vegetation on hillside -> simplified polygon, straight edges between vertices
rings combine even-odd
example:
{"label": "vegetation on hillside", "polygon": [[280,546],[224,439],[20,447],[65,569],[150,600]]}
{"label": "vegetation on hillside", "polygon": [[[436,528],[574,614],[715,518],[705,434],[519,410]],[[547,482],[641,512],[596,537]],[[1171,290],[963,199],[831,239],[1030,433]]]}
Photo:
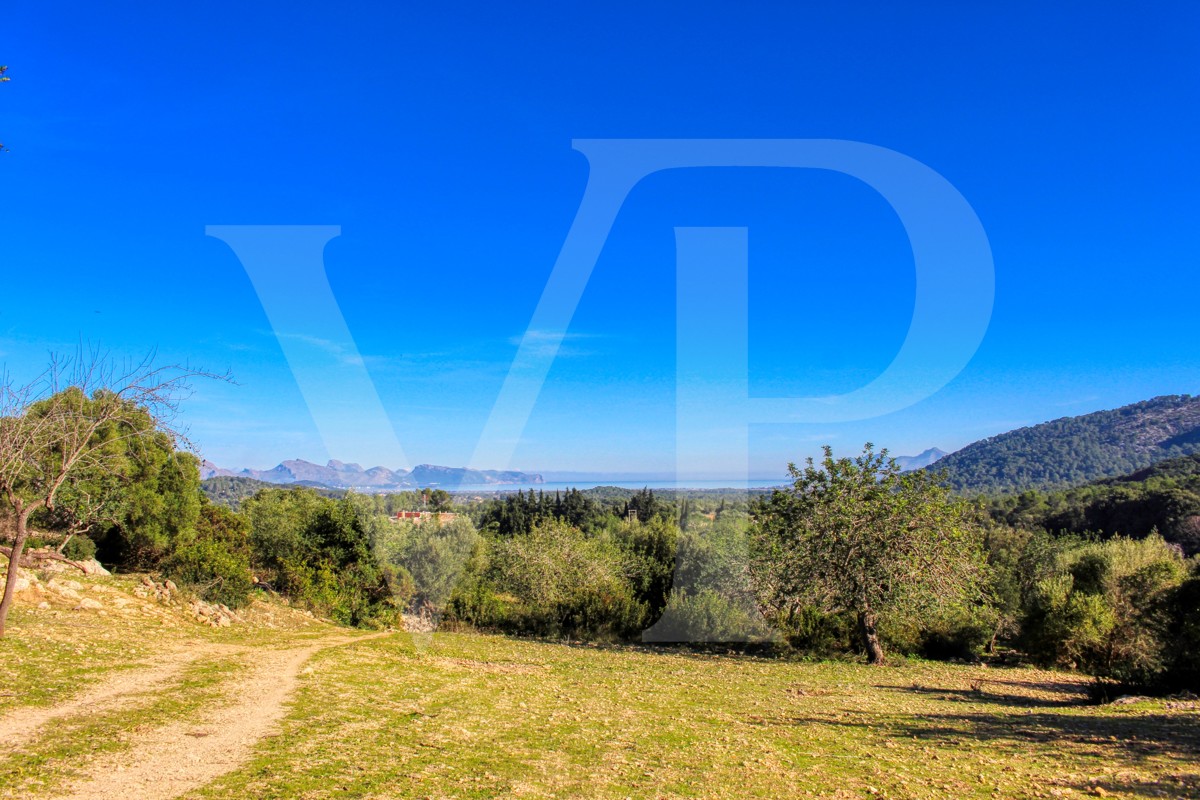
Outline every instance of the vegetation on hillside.
{"label": "vegetation on hillside", "polygon": [[959,492],[993,494],[1063,488],[1134,472],[1163,460],[1200,452],[1200,395],[1164,396],[1116,409],[1060,419],[994,436],[970,445],[939,460],[931,469],[945,474],[950,487]]}
{"label": "vegetation on hillside", "polygon": [[1057,533],[1083,534],[1092,533],[1102,536],[1122,535],[1139,540],[1157,532],[1169,543],[1178,545],[1186,555],[1200,554],[1200,453],[1165,461],[1123,477],[1103,480],[1071,489],[1049,492],[1032,490],[988,499],[988,510],[996,520],[1006,525],[1043,529]]}
{"label": "vegetation on hillside", "polygon": [[[1195,687],[1200,668],[1200,641],[1193,618],[1200,585],[1194,552],[1200,455],[1158,464],[1134,475],[1048,495],[1033,491],[981,505],[951,494],[930,471],[902,473],[895,461],[869,447],[856,459],[833,456],[792,471],[793,485],[773,492],[660,492],[603,487],[592,491],[524,492],[461,498],[433,489],[368,496],[302,487],[264,487],[243,478],[213,478],[201,489],[197,459],[178,449],[149,404],[113,396],[108,388],[72,387],[14,408],[0,420],[0,451],[10,454],[0,482],[9,506],[5,535],[16,544],[55,545],[58,560],[96,556],[117,570],[155,570],[200,598],[236,609],[261,590],[343,625],[378,628],[407,620],[527,635],[597,641],[753,642],[816,655],[857,653],[878,664],[886,652],[973,659],[983,650],[1012,645],[1047,665],[1075,667],[1118,684],[1148,688]],[[429,513],[397,520],[399,510]]]}

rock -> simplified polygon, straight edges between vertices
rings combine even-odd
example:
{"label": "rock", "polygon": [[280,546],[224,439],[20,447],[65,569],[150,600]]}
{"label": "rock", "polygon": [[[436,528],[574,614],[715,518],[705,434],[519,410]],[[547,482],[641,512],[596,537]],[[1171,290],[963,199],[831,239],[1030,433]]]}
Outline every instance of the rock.
{"label": "rock", "polygon": [[33,585],[30,579],[24,575],[18,574],[15,580],[15,586],[14,591],[19,593],[28,590]]}
{"label": "rock", "polygon": [[43,610],[47,610],[51,608],[50,604],[46,601],[43,601],[38,604],[37,608]]}
{"label": "rock", "polygon": [[50,589],[56,594],[65,599],[78,601],[82,599],[82,595],[78,592],[68,587],[64,587],[51,584]]}
{"label": "rock", "polygon": [[221,627],[228,627],[231,623],[230,619],[224,616],[217,617],[217,624]]}
{"label": "rock", "polygon": [[89,575],[106,576],[110,576],[111,572],[106,569],[96,559],[92,558],[78,563],[83,566],[85,573]]}
{"label": "rock", "polygon": [[90,610],[98,610],[102,609],[102,604],[91,598],[82,598],[74,609],[79,610],[83,609]]}
{"label": "rock", "polygon": [[178,588],[176,584],[168,578],[163,584],[163,589],[169,594],[173,594],[178,592]]}
{"label": "rock", "polygon": [[77,592],[84,591],[86,587],[81,583],[77,581],[68,579],[55,578],[51,583],[52,586],[61,587]]}

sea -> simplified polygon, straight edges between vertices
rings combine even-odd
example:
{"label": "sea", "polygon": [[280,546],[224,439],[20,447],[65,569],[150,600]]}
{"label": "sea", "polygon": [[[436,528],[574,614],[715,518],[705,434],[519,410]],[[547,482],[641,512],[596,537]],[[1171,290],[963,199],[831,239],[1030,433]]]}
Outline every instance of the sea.
{"label": "sea", "polygon": [[518,484],[467,484],[439,487],[456,494],[500,494],[532,490],[551,494],[571,489],[585,490],[600,487],[611,487],[634,490],[646,488],[654,490],[666,490],[745,491],[751,489],[763,489],[787,485],[791,481],[741,480],[718,480],[640,481],[606,481],[602,480],[550,481],[542,483]]}

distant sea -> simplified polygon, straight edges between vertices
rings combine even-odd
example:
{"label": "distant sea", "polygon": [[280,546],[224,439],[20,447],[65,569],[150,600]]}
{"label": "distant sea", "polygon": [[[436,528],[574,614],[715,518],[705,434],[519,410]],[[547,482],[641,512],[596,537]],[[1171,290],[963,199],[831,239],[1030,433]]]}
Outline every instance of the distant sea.
{"label": "distant sea", "polygon": [[556,491],[571,489],[585,490],[603,486],[637,490],[647,488],[657,490],[682,490],[686,489],[699,490],[744,490],[758,488],[767,488],[786,485],[791,482],[784,480],[773,481],[763,480],[727,480],[637,481],[608,481],[600,480],[550,481],[538,484],[464,484],[452,487],[448,486],[439,487],[455,493],[472,494],[490,494],[532,490],[552,494]]}

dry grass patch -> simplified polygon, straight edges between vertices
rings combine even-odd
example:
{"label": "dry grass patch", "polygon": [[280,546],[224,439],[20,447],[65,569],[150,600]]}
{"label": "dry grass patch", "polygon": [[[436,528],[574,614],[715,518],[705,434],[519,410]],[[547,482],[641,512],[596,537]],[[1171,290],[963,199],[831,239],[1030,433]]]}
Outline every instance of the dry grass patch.
{"label": "dry grass patch", "polygon": [[422,653],[403,635],[332,650],[318,656],[279,735],[261,746],[253,762],[195,794],[194,798],[457,797],[917,797],[1156,796],[1200,796],[1200,716],[1194,710],[1166,708],[1163,702],[1104,708],[1086,705],[1086,682],[1077,676],[1029,669],[991,669],[922,663],[878,669],[849,663],[803,663],[634,648],[583,648],[469,634],[442,634]]}

